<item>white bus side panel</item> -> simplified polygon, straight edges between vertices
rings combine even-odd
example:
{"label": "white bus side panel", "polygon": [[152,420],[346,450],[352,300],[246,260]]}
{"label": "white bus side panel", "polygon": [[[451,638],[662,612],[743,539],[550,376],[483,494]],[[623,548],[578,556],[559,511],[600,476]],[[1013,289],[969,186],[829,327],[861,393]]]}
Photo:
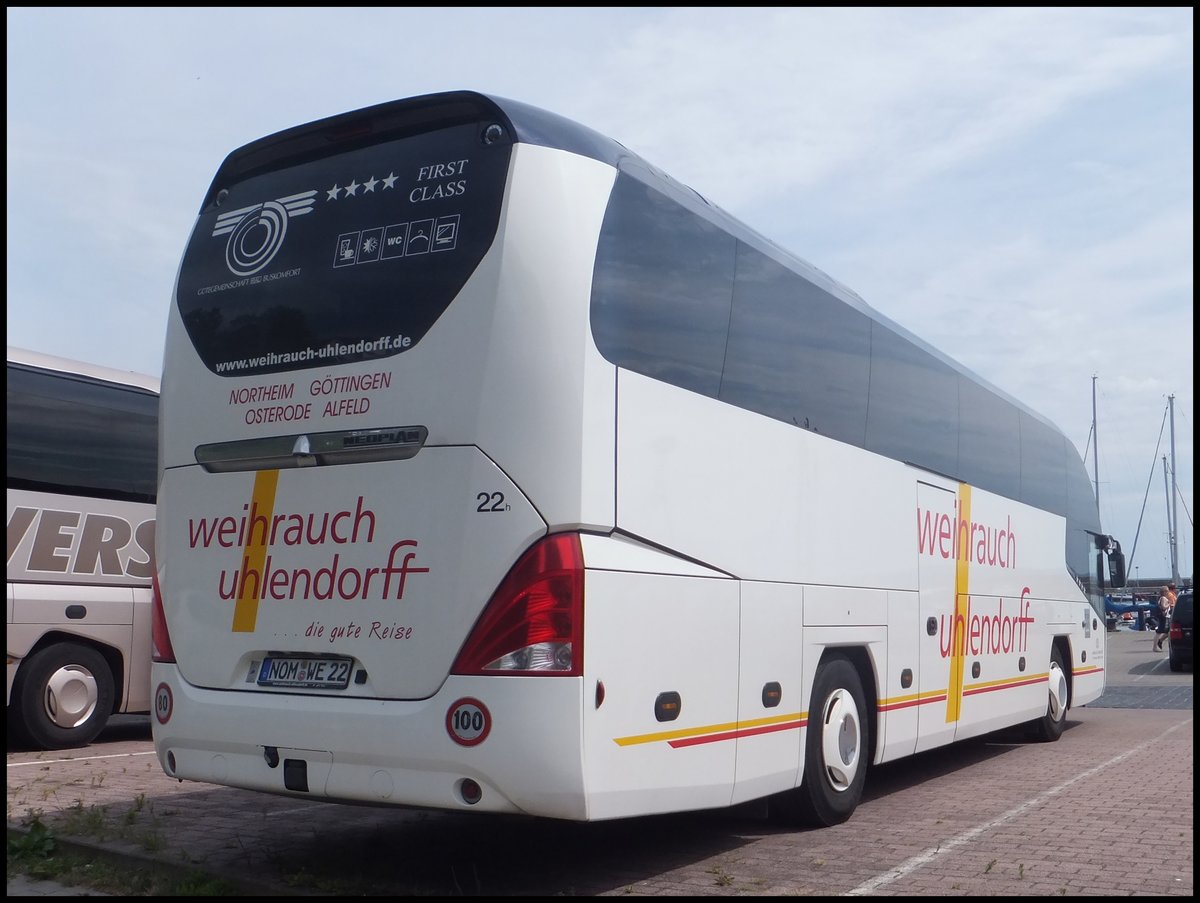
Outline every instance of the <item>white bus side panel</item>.
{"label": "white bus side panel", "polygon": [[[1056,635],[1064,638],[1081,664],[1085,646],[1095,649],[1091,609],[1063,566],[1064,520],[1022,503],[926,474],[917,484],[917,551],[919,562],[921,610],[919,692],[919,751],[1040,717],[1046,709],[1052,640]],[[886,700],[885,707],[909,701],[902,697]]]}
{"label": "white bus side panel", "polygon": [[583,533],[580,538],[586,565],[588,569],[716,578],[729,578],[725,574],[662,551],[646,544],[620,534],[602,535]]}
{"label": "white bus side panel", "polygon": [[[949,642],[940,642],[938,631],[945,632],[954,615],[956,594],[956,563],[950,555],[922,553],[919,535],[917,547],[913,549],[918,561],[920,605],[919,620],[916,633],[920,660],[910,664],[916,668],[911,698],[904,690],[900,697],[886,699],[885,707],[910,702],[917,708],[917,752],[953,742],[957,720],[950,712],[951,660],[948,656]],[[919,531],[921,515],[928,511],[953,514],[956,495],[950,480],[943,487],[920,481],[916,484],[917,526]]]}
{"label": "white bus side panel", "polygon": [[916,588],[916,559],[906,538],[912,535],[913,501],[907,469],[899,463],[625,370],[618,370],[618,527],[744,579],[826,585]]}
{"label": "white bus side panel", "polygon": [[[789,584],[742,581],[741,586],[741,614],[737,755],[735,789],[730,803],[737,804],[796,786],[800,779],[807,695],[803,683],[803,587]],[[768,694],[778,686],[778,699]]]}
{"label": "white bus side panel", "polygon": [[878,684],[878,732],[875,761],[880,763],[915,753],[919,719],[918,688],[920,644],[909,639],[921,632],[919,595],[913,592],[887,591],[887,628],[889,641],[884,654],[878,663],[880,672]]}
{"label": "white bus side panel", "polygon": [[[966,617],[962,649],[962,690],[951,683],[950,692],[961,694],[955,739],[963,739],[1043,715],[1047,707],[1051,640],[1065,625],[1055,624],[1047,599],[1078,596],[1079,590],[1067,579],[1064,566],[1065,520],[1009,499],[974,489],[969,492],[969,523],[979,525],[966,567],[966,606],[959,602],[958,611]],[[964,491],[958,490],[960,518],[966,508]],[[1080,618],[1087,607],[1080,596]]]}
{"label": "white bus side panel", "polygon": [[[1045,707],[1052,634],[1068,638],[1077,677],[1076,705],[1095,697],[1100,672],[1092,666],[1103,654],[1103,639],[1083,625],[1090,608],[1064,567],[1065,527],[1062,518],[705,398],[621,369],[618,378],[618,527],[744,579],[803,583],[807,593],[815,587],[874,588],[898,595],[899,614],[880,601],[869,621],[894,628],[888,660],[872,659],[879,681],[881,759],[903,755],[914,743],[914,717],[919,725],[917,751],[1041,715]],[[954,548],[952,534],[965,516],[970,551]],[[806,606],[806,619],[825,617],[839,623],[832,609]],[[940,485],[934,496],[918,496],[918,482]],[[921,611],[914,623],[913,594],[920,589]],[[945,535],[929,526],[942,516]],[[950,642],[955,628],[965,633],[960,643]]]}
{"label": "white bus side panel", "polygon": [[[734,730],[737,720],[739,602],[737,581],[627,572],[589,571],[585,592],[584,716],[585,722],[584,750],[590,818],[599,819],[726,806],[730,802],[735,770]],[[668,692],[678,694],[678,718],[659,721],[655,701]],[[603,702],[596,705],[597,685],[603,684]]]}
{"label": "white bus side panel", "polygon": [[[28,629],[48,626],[82,636],[91,636],[95,630],[114,627],[122,629],[126,636],[121,648],[127,648],[134,619],[134,589],[130,587],[78,586],[47,584],[16,583],[15,602],[10,620],[9,650],[23,653],[29,651],[13,634],[19,636]],[[82,611],[74,617],[67,611],[70,606],[78,606]]]}
{"label": "white bus side panel", "polygon": [[471,424],[471,435],[504,469],[556,531],[576,527],[610,530],[614,522],[615,367],[600,356],[591,337],[589,317],[593,266],[600,229],[616,171],[592,159],[528,144],[514,146],[510,179],[495,246],[504,246],[504,263],[486,306],[467,306],[459,297],[421,344],[432,341],[444,359],[461,365],[459,330],[442,330],[460,319],[463,332],[486,334],[487,363],[473,400],[478,404],[477,424]]}

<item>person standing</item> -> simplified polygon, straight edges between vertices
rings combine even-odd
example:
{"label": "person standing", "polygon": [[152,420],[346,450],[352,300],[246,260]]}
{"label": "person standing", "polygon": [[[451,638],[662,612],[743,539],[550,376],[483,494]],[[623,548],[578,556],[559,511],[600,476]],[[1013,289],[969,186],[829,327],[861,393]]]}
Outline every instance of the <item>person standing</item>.
{"label": "person standing", "polygon": [[1174,596],[1169,586],[1163,586],[1160,591],[1157,602],[1159,615],[1154,642],[1155,651],[1161,651],[1168,635],[1171,615],[1174,605]]}

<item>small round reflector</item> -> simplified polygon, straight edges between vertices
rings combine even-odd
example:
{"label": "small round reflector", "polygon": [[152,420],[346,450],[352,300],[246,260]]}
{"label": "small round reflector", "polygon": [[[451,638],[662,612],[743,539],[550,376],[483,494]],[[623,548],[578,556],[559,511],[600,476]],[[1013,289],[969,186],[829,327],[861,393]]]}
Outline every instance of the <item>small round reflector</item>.
{"label": "small round reflector", "polygon": [[460,784],[460,794],[464,802],[469,805],[473,805],[479,802],[482,796],[482,789],[478,783],[471,779],[467,778],[462,780]]}

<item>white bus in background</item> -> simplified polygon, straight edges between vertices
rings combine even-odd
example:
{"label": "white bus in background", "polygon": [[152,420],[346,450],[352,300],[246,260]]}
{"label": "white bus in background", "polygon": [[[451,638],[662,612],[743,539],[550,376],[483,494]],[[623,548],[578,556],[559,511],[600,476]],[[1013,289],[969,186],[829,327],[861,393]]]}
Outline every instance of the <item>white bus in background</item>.
{"label": "white bus in background", "polygon": [[1095,700],[1104,690],[1103,572],[1122,583],[1120,547],[1101,533],[1092,488],[1079,454],[1055,426],[873,310],[858,297],[598,133],[524,104],[464,91],[392,102],[288,130],[233,151],[216,173],[185,251],[170,312],[164,361],[152,728],[166,775],[312,799],[595,820],[768,801],[771,813],[823,826],[851,817],[869,766],[1016,724],[1047,741],[1059,738],[1070,707]]}
{"label": "white bus in background", "polygon": [[44,749],[82,747],[94,740],[112,715],[150,711],[151,589],[154,561],[158,387],[157,378],[10,347],[7,356],[7,710],[9,735],[21,743]]}

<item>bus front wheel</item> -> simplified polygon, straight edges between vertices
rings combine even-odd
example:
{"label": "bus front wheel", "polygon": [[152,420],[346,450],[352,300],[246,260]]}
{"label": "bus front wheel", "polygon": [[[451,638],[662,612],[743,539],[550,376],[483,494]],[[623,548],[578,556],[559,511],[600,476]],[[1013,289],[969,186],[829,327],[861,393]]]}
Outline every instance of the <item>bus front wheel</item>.
{"label": "bus front wheel", "polygon": [[825,827],[840,824],[850,818],[862,797],[870,752],[864,689],[858,672],[848,659],[837,655],[820,665],[814,683],[806,736],[804,774],[799,787],[770,799],[769,811],[775,818],[804,826]]}
{"label": "bus front wheel", "polygon": [[100,733],[113,709],[115,689],[113,676],[103,655],[94,649],[77,643],[60,643],[35,651],[21,666],[15,679],[10,702],[9,723],[16,734],[30,744],[43,749],[64,749],[86,746]]}
{"label": "bus front wheel", "polygon": [[1062,654],[1058,645],[1053,645],[1048,675],[1048,697],[1046,713],[1028,724],[1033,739],[1042,742],[1054,742],[1060,738],[1065,728],[1066,716],[1069,706],[1069,689]]}

